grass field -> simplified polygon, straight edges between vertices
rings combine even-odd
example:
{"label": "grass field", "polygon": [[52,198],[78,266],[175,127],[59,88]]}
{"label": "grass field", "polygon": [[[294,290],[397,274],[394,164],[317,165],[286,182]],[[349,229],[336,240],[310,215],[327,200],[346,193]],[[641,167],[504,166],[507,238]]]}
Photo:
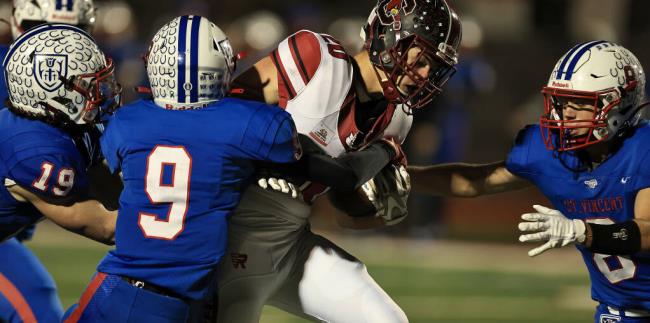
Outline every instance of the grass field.
{"label": "grass field", "polygon": [[[365,261],[371,274],[407,313],[411,322],[479,322],[483,323],[516,322],[593,322],[592,315],[595,304],[589,299],[588,278],[577,252],[571,248],[564,250],[556,250],[532,259],[526,256],[527,246],[477,243],[419,240],[397,240],[374,236],[352,239],[348,236],[333,236],[333,240],[361,259]],[[65,307],[76,302],[98,262],[103,256],[107,248],[46,225],[40,225],[34,240],[28,244],[40,258],[53,275],[58,285],[61,298]],[[261,322],[272,323],[289,323],[305,321],[267,306]]]}

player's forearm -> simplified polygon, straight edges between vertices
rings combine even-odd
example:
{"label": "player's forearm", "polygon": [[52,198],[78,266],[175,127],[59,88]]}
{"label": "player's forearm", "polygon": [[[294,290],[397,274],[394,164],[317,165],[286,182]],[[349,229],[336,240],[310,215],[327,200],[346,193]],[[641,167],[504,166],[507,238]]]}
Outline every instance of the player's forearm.
{"label": "player's forearm", "polygon": [[377,174],[395,157],[395,151],[391,146],[383,142],[379,141],[374,143],[364,150],[346,153],[336,158],[324,154],[319,152],[306,152],[297,163],[285,164],[272,164],[273,171],[278,173],[276,176],[312,181],[342,191],[353,191],[358,188]]}
{"label": "player's forearm", "polygon": [[407,169],[411,178],[412,192],[434,195],[458,197],[474,197],[488,194],[492,194],[525,188],[531,186],[531,183],[510,173],[505,167],[503,161],[485,164],[477,164],[455,163],[426,166],[409,166]]}
{"label": "player's forearm", "polygon": [[410,166],[406,168],[411,178],[412,192],[441,196],[464,197],[472,197],[479,196],[485,193],[482,183],[486,181],[489,172],[483,169],[483,165],[477,165],[461,163],[454,163],[425,166]]}
{"label": "player's forearm", "polygon": [[80,221],[82,224],[82,229],[81,234],[89,238],[104,244],[111,245],[115,245],[115,230],[117,215],[117,211],[109,211],[99,202],[95,200],[83,201],[80,206],[82,215],[87,215]]}
{"label": "player's forearm", "polygon": [[69,206],[50,206],[45,210],[44,214],[54,222],[60,226],[68,230],[79,234],[104,244],[110,245],[114,245],[114,237],[117,211],[108,211],[102,204],[95,200],[88,200],[77,202]]}
{"label": "player's forearm", "polygon": [[641,245],[640,246],[641,251],[650,251],[650,221],[641,219],[635,219],[634,221],[636,222],[639,227],[640,233],[640,241]]}
{"label": "player's forearm", "polygon": [[309,179],[342,191],[353,191],[371,179],[383,169],[391,160],[395,154],[394,150],[388,145],[382,142],[375,142],[367,148],[361,151],[345,153],[337,158],[332,158],[325,155],[313,155],[307,156],[306,164],[307,176]]}

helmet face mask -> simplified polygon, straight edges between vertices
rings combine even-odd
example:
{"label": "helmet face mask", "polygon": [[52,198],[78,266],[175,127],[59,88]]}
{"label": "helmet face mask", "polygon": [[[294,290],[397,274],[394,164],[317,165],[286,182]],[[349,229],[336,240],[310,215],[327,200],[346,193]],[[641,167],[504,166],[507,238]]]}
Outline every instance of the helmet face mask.
{"label": "helmet face mask", "polygon": [[579,44],[562,57],[556,65],[547,85],[541,90],[544,97],[544,112],[540,118],[540,126],[542,138],[548,149],[558,151],[578,150],[599,143],[609,141],[622,136],[639,122],[644,99],[645,75],[640,64],[634,55],[622,46],[603,41],[597,41]]}
{"label": "helmet face mask", "polygon": [[[617,91],[606,91],[599,93],[563,90],[543,88],[545,107],[545,113],[540,119],[543,140],[548,149],[560,151],[577,150],[598,143],[608,138],[607,121],[606,117],[609,111],[619,103],[621,99],[617,99],[606,106],[602,105],[603,100],[608,97],[618,97]],[[585,110],[590,110],[590,117],[565,118],[564,109]]]}
{"label": "helmet face mask", "polygon": [[30,30],[19,37],[12,45],[4,60],[5,78],[12,111],[26,117],[42,120],[56,125],[93,124],[99,121],[105,113],[110,113],[120,105],[121,87],[116,82],[113,74],[114,66],[111,59],[106,57],[91,37],[82,30],[74,26],[59,24],[46,24]]}
{"label": "helmet face mask", "polygon": [[[399,104],[403,104],[408,111],[421,108],[427,105],[437,96],[441,93],[444,85],[456,73],[455,64],[442,58],[439,52],[430,50],[430,44],[424,39],[414,36],[412,41],[402,43],[401,49],[393,48],[386,51],[388,59],[382,59],[380,66],[373,65],[385,91],[386,98]],[[428,67],[428,72],[426,78],[420,74],[419,69]],[[383,61],[396,62],[390,66]],[[382,78],[379,72],[384,72],[386,77]],[[406,90],[400,85],[408,83]],[[436,55],[430,55],[433,51]]]}
{"label": "helmet face mask", "polygon": [[[174,19],[162,27],[154,36],[144,59],[154,101],[158,106],[168,109],[195,109],[204,107],[222,98],[227,94],[231,77],[234,72],[236,59],[227,36],[215,25],[205,18],[198,16],[182,16]],[[191,37],[186,36],[189,30]]]}
{"label": "helmet face mask", "polygon": [[121,96],[122,88],[120,84],[115,81],[114,72],[115,67],[112,59],[106,57],[107,66],[97,72],[77,75],[72,76],[67,79],[61,79],[67,90],[75,91],[82,95],[85,99],[85,104],[80,119],[87,123],[94,123],[98,121],[102,115],[111,114],[121,106]]}
{"label": "helmet face mask", "polygon": [[[455,73],[455,66],[459,60],[457,52],[462,35],[459,18],[453,10],[444,0],[393,0],[380,0],[372,12],[362,31],[366,49],[382,87],[386,99],[395,104],[401,104],[407,112],[424,107],[442,92],[442,88],[450,77]],[[428,74],[420,73],[422,61],[428,62]],[[412,50],[419,50],[418,55],[411,54]],[[404,83],[405,78],[410,80]]]}

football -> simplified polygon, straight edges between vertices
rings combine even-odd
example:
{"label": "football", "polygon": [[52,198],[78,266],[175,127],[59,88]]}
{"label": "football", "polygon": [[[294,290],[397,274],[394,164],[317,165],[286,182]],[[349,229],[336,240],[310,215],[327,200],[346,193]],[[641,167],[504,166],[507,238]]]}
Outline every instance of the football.
{"label": "football", "polygon": [[374,216],[377,211],[364,192],[362,188],[359,188],[352,192],[335,190],[333,189],[328,192],[328,198],[334,207],[352,217],[357,217]]}

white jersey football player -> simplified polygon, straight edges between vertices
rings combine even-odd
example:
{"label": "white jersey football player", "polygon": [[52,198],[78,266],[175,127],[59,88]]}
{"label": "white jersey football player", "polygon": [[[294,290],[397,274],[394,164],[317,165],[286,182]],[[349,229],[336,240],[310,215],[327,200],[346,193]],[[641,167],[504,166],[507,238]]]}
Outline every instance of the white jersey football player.
{"label": "white jersey football player", "polygon": [[[246,96],[278,104],[291,114],[306,144],[333,157],[359,149],[379,138],[393,138],[399,142],[403,141],[411,126],[413,110],[424,107],[436,96],[454,71],[461,34],[460,19],[445,0],[381,0],[373,10],[362,33],[365,38],[365,49],[352,58],[332,36],[302,30],[285,39],[269,56],[261,60],[237,79],[233,86]],[[308,221],[312,202],[328,190],[322,184],[305,182],[297,183],[302,195],[300,199],[252,185],[246,191],[230,222],[228,250],[221,264],[218,291],[218,322],[258,322],[263,305],[269,304],[310,320],[332,322],[407,322],[406,315],[369,275],[364,264],[327,239],[311,232]],[[357,227],[375,226],[400,221],[391,217],[346,218],[347,223]]]}

